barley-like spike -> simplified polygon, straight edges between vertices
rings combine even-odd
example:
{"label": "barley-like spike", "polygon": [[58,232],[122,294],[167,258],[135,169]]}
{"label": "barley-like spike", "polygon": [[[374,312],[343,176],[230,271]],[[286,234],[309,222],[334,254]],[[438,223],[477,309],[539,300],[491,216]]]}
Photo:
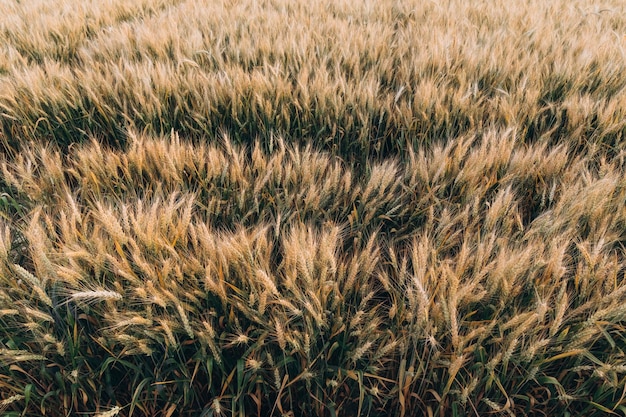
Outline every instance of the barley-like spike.
{"label": "barley-like spike", "polygon": [[117,406],[115,406],[109,410],[98,414],[94,417],[112,417],[117,416],[117,414],[121,411],[121,407]]}

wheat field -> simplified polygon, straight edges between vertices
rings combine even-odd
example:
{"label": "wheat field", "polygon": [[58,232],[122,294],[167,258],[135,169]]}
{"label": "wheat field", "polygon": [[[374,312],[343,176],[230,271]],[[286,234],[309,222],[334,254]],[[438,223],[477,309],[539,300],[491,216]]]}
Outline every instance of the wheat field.
{"label": "wheat field", "polygon": [[618,0],[336,1],[243,0],[239,1],[124,0],[0,1],[0,416],[316,416],[626,416],[626,11]]}

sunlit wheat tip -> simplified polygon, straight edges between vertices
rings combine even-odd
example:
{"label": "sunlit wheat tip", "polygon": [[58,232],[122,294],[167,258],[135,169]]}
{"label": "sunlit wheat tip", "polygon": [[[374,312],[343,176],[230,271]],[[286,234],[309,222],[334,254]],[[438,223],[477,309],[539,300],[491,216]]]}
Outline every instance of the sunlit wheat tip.
{"label": "sunlit wheat tip", "polygon": [[181,304],[177,302],[175,304],[180,317],[184,328],[188,336],[192,339],[194,338],[194,334],[193,330],[190,325],[187,315]]}
{"label": "sunlit wheat tip", "polygon": [[110,410],[98,414],[94,417],[112,417],[117,416],[117,414],[121,411],[121,407],[117,406],[114,407]]}
{"label": "sunlit wheat tip", "polygon": [[373,344],[373,342],[369,341],[367,341],[362,345],[356,348],[353,353],[352,356],[352,361],[355,362],[359,361],[365,354],[369,351]]}
{"label": "sunlit wheat tip", "polygon": [[84,301],[91,302],[101,300],[114,300],[118,301],[123,299],[122,295],[115,291],[105,290],[92,290],[88,291],[81,291],[72,293],[69,300],[76,301]]}
{"label": "sunlit wheat tip", "polygon": [[171,327],[166,319],[160,319],[159,322],[163,331],[165,334],[165,341],[172,347],[177,347],[178,343],[175,337]]}
{"label": "sunlit wheat tip", "polygon": [[4,407],[8,406],[14,402],[19,401],[25,398],[23,395],[17,394],[0,401],[0,411],[2,411]]}
{"label": "sunlit wheat tip", "polygon": [[53,317],[39,310],[34,309],[25,307],[24,309],[24,313],[25,313],[30,317],[32,317],[39,320],[40,321],[49,322],[53,322],[54,321]]}
{"label": "sunlit wheat tip", "polygon": [[503,406],[495,402],[488,398],[483,398],[482,401],[486,404],[494,411],[498,412],[502,410],[503,408]]}
{"label": "sunlit wheat tip", "polygon": [[19,310],[15,309],[0,309],[0,317],[6,316],[17,315],[20,313]]}
{"label": "sunlit wheat tip", "polygon": [[41,287],[41,281],[31,273],[18,264],[13,264],[13,267],[16,272],[19,276],[21,278],[36,286]]}
{"label": "sunlit wheat tip", "polygon": [[246,361],[246,367],[252,371],[255,372],[261,369],[263,362],[252,358],[248,358]]}

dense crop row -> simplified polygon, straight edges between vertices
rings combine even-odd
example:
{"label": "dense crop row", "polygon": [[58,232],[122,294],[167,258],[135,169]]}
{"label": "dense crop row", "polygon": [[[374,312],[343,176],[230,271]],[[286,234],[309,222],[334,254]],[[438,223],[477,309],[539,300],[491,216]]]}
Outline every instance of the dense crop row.
{"label": "dense crop row", "polygon": [[2,40],[5,52],[1,58],[0,103],[5,140],[15,145],[25,138],[51,138],[64,145],[95,135],[111,143],[125,142],[127,129],[168,135],[172,128],[187,138],[214,138],[221,127],[230,131],[234,140],[245,143],[258,135],[267,140],[273,131],[286,135],[293,141],[312,141],[321,147],[362,162],[367,155],[385,156],[405,152],[408,142],[417,145],[491,128],[517,127],[522,141],[564,141],[584,147],[591,143],[610,148],[620,145],[626,125],[623,70],[626,44],[620,2],[600,6],[583,1],[570,2],[529,0],[511,7],[489,1],[473,2],[451,1],[446,4],[406,0],[376,2],[324,1],[311,5],[283,0],[235,2],[162,1],[158,2],[67,2],[66,8],[51,7],[45,2],[31,2],[27,5],[3,3]]}
{"label": "dense crop row", "polygon": [[620,2],[548,1],[501,2],[323,1],[312,4],[288,1],[65,1],[61,7],[42,1],[0,2],[0,143],[0,415],[248,416],[591,415],[626,414],[626,175],[625,14]]}

